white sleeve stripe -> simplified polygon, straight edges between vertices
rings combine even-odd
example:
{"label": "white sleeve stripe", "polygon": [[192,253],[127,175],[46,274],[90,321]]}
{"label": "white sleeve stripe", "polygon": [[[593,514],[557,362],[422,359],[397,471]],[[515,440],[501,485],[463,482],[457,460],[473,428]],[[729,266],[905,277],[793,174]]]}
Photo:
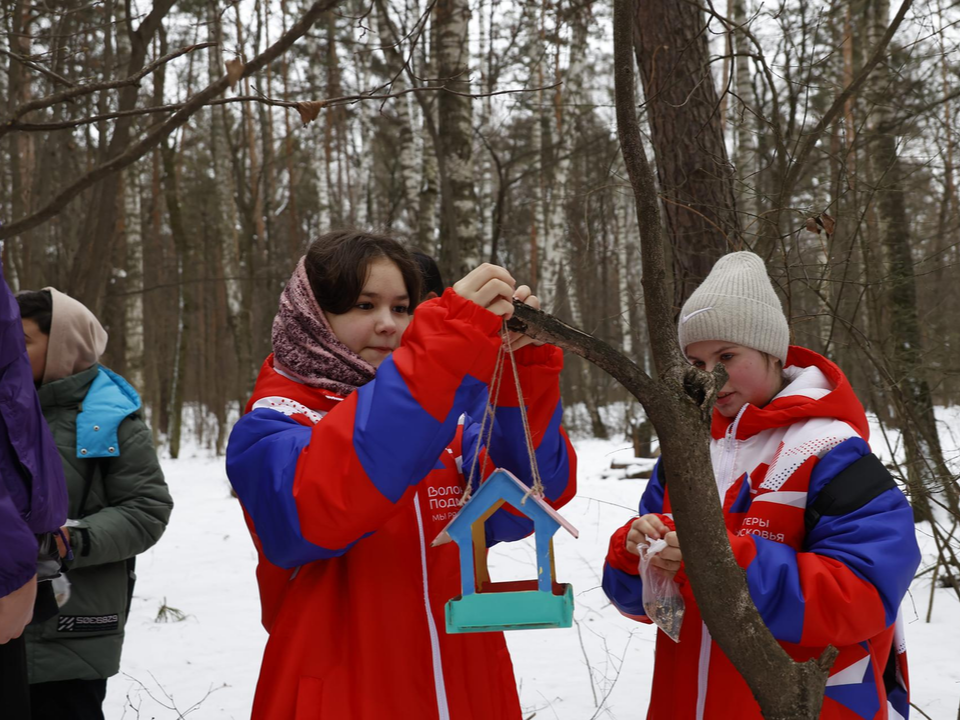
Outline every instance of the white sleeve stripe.
{"label": "white sleeve stripe", "polygon": [[317,423],[326,415],[326,411],[318,411],[312,410],[301,403],[279,396],[269,396],[257,400],[253,405],[251,410],[263,408],[279,412],[289,417],[298,414],[303,415],[310,419],[313,423]]}
{"label": "white sleeve stripe", "polygon": [[754,503],[763,502],[767,502],[802,508],[806,507],[807,492],[776,491],[757,495],[753,501]]}

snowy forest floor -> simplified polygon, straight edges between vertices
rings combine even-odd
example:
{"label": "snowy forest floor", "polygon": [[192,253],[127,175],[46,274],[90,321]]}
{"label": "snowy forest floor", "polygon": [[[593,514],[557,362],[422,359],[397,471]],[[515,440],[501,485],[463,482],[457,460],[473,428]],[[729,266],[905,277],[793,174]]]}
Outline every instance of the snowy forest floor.
{"label": "snowy forest floor", "polygon": [[[255,553],[236,500],[231,497],[222,459],[197,446],[188,446],[177,460],[163,459],[163,465],[176,505],[168,530],[158,545],[137,559],[138,579],[126,636],[120,674],[109,681],[105,710],[107,720],[142,718],[249,718],[266,633],[261,628],[255,576]],[[613,440],[577,439],[579,491],[563,513],[581,532],[578,540],[560,533],[555,538],[559,579],[574,585],[576,607],[574,628],[507,633],[525,718],[568,720],[645,718],[650,691],[656,628],[625,619],[612,608],[600,588],[600,573],[610,533],[633,515],[646,481],[618,479],[622,472],[610,471],[611,460],[632,458],[630,444],[621,437]],[[929,573],[914,582],[904,604],[913,702],[933,720],[955,720],[960,702],[960,604],[952,588],[935,589],[932,622],[925,622],[931,589]],[[496,547],[491,554],[491,573],[498,579],[532,577],[534,552],[531,540]],[[960,407],[940,411],[945,455],[960,465]],[[917,525],[917,536],[924,555],[921,571],[936,557],[928,527]],[[892,436],[889,447],[875,426],[871,442],[882,459],[899,451]]]}

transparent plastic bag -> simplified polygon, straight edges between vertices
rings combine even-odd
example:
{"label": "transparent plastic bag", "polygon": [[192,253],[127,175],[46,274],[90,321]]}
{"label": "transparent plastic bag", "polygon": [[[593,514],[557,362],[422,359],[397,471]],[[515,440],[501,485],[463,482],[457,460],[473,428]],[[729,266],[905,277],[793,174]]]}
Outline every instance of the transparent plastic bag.
{"label": "transparent plastic bag", "polygon": [[651,539],[648,535],[647,542],[637,545],[640,553],[639,572],[643,585],[642,600],[644,609],[648,617],[675,642],[679,642],[681,626],[685,610],[685,603],[672,576],[668,576],[661,570],[651,564],[651,560],[668,545],[664,539]]}

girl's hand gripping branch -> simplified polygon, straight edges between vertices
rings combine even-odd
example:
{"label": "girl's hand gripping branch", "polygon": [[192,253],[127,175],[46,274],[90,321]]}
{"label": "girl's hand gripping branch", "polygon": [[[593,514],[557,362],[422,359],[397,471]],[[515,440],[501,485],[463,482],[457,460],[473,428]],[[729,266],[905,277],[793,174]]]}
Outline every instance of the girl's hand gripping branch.
{"label": "girl's hand gripping branch", "polygon": [[[536,341],[532,338],[516,331],[510,331],[508,334],[508,342],[510,350],[515,352],[529,345],[541,346],[545,343],[541,341]],[[514,294],[513,298],[535,309],[540,309],[540,302],[538,297],[532,294],[531,288],[526,285],[521,285]]]}

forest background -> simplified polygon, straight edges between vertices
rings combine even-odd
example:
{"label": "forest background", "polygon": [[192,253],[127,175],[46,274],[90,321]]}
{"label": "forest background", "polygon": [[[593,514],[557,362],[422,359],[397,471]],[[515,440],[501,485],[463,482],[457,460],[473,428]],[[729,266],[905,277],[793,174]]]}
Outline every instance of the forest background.
{"label": "forest background", "polygon": [[[270,328],[281,289],[309,240],[330,228],[354,225],[398,234],[438,259],[448,284],[482,260],[502,264],[539,293],[548,311],[621,350],[649,372],[652,368],[642,291],[638,220],[617,137],[610,4],[553,0],[299,0],[38,2],[3,0],[0,16],[0,233],[5,273],[14,290],[56,286],[93,308],[111,334],[105,362],[140,390],[156,440],[175,459],[187,433],[219,454],[270,345]],[[765,257],[789,318],[793,340],[839,362],[870,411],[904,443],[895,468],[920,518],[929,519],[942,561],[935,568],[960,596],[955,458],[943,457],[933,408],[960,402],[960,199],[956,185],[960,95],[960,3],[941,0],[758,3],[753,0],[646,0],[633,4],[633,45],[644,142],[655,167],[674,312],[722,253],[749,248]],[[627,431],[642,455],[652,439],[638,405],[624,415],[602,412],[629,395],[604,372],[570,354],[563,378],[565,400],[586,410],[569,418],[596,439]]]}
{"label": "forest background", "polygon": [[[105,363],[130,379],[143,396],[157,441],[179,455],[184,403],[196,403],[218,421],[215,436],[194,428],[218,453],[270,347],[270,328],[280,291],[308,241],[329,228],[356,226],[396,233],[437,258],[449,284],[482,260],[503,264],[536,289],[548,311],[620,349],[649,372],[651,361],[643,303],[637,218],[616,135],[610,5],[598,2],[463,0],[194,1],[37,3],[3,0],[0,54],[0,237],[7,279],[15,290],[54,285],[93,308],[111,334]],[[641,124],[655,165],[675,312],[720,254],[751,248],[766,258],[791,323],[793,340],[837,360],[868,407],[886,424],[907,429],[905,478],[914,490],[954,486],[938,444],[932,407],[960,401],[960,204],[956,181],[960,59],[959,3],[929,0],[831,2],[729,0],[727,4],[647,1],[632,6]],[[587,406],[593,436],[608,436],[599,408],[628,396],[620,385],[600,370],[571,355],[564,377],[564,398]],[[627,419],[640,447],[648,438],[638,415]]]}

